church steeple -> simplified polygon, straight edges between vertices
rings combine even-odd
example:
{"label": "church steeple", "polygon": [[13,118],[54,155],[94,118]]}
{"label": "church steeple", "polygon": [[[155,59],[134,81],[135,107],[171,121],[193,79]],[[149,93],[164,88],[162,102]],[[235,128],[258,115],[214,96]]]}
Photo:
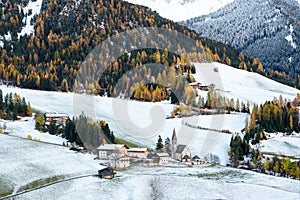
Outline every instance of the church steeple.
{"label": "church steeple", "polygon": [[175,128],[173,129],[172,142],[172,158],[175,158],[175,153],[177,149],[177,138]]}
{"label": "church steeple", "polygon": [[176,144],[177,146],[177,138],[175,128],[173,130],[172,140],[172,144]]}

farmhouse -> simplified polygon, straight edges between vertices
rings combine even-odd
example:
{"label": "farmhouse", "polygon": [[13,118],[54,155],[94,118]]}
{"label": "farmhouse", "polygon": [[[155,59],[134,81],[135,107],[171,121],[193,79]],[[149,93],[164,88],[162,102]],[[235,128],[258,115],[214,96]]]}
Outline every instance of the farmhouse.
{"label": "farmhouse", "polygon": [[148,154],[146,161],[149,166],[158,166],[159,164],[159,156],[156,154]]}
{"label": "farmhouse", "polygon": [[129,157],[142,158],[147,158],[148,154],[148,149],[146,148],[142,148],[138,147],[140,148],[131,148],[127,149],[127,154]]}
{"label": "farmhouse", "polygon": [[182,162],[190,162],[191,154],[191,152],[187,145],[185,145],[181,144],[177,145],[177,138],[175,129],[173,130],[172,141],[172,146],[171,151],[172,149],[172,158],[178,160]]}
{"label": "farmhouse", "polygon": [[147,157],[146,161],[149,166],[159,166],[164,165],[169,163],[169,161],[170,157],[168,153],[157,153],[155,154],[149,154]]}
{"label": "farmhouse", "polygon": [[63,113],[49,113],[49,112],[44,114],[45,122],[46,125],[50,125],[50,122],[55,121],[57,125],[66,125],[66,122],[68,118],[68,115]]}
{"label": "farmhouse", "polygon": [[127,147],[123,144],[102,144],[97,148],[98,154],[98,158],[101,159],[108,159],[109,156],[114,153],[117,154],[123,154],[123,155],[127,154]]}
{"label": "farmhouse", "polygon": [[115,169],[122,169],[126,168],[130,166],[130,157],[126,156],[128,155],[116,153],[112,153],[108,158],[110,162],[110,166],[114,168]]}
{"label": "farmhouse", "polygon": [[168,153],[157,153],[157,154],[159,158],[159,165],[164,165],[169,163],[169,161],[170,157]]}

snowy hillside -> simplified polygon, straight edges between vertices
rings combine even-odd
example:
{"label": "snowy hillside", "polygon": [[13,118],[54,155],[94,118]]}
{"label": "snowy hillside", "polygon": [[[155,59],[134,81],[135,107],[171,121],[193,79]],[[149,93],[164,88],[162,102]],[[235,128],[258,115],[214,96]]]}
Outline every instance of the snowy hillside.
{"label": "snowy hillside", "polygon": [[[117,171],[117,178],[111,180],[101,179],[94,177],[89,177],[67,181],[56,184],[18,196],[15,199],[52,199],[93,199],[97,196],[103,199],[157,199],[178,199],[180,193],[180,199],[249,199],[299,199],[300,187],[300,181],[259,174],[254,172],[228,168],[219,166],[194,168],[182,168],[176,165],[168,167],[147,167],[137,166],[131,167],[125,171]],[[72,152],[63,147],[61,147],[33,142],[7,136],[0,134],[0,145],[2,153],[0,155],[0,180],[2,189],[13,192],[18,191],[21,187],[39,180],[59,176],[66,178],[84,174],[95,174],[100,167],[98,161],[94,161],[93,157],[79,153]],[[236,192],[232,195],[232,191]],[[164,187],[167,185],[171,187]]]}
{"label": "snowy hillside", "polygon": [[15,192],[25,185],[37,180],[58,176],[63,176],[65,177],[86,174],[95,174],[100,167],[98,162],[93,160],[93,156],[89,154],[81,154],[68,150],[68,148],[59,146],[39,143],[7,136],[0,134],[0,144],[1,148],[0,161],[0,187],[4,184]]}
{"label": "snowy hillside", "polygon": [[204,0],[124,0],[131,3],[136,4],[142,5],[148,7],[157,12],[163,17],[175,21],[181,21],[207,14],[208,14],[217,10],[229,3],[233,2],[235,0],[208,0],[210,1]]}
{"label": "snowy hillside", "polygon": [[[238,98],[243,101],[248,101],[252,104],[259,104],[263,103],[267,100],[273,100],[275,96],[277,98],[281,95],[287,99],[293,100],[300,91],[300,90],[290,87],[267,78],[260,75],[256,73],[249,72],[231,67],[227,65],[218,63],[210,63],[206,64],[200,63],[202,64],[195,64],[196,70],[196,75],[195,77],[198,82],[206,84],[214,83],[221,94],[227,96],[231,98]],[[214,72],[214,68],[218,68],[218,72]]]}
{"label": "snowy hillside", "polygon": [[[129,101],[104,97],[93,97],[86,95],[74,95],[71,93],[67,93],[40,91],[0,86],[4,94],[11,92],[15,92],[26,98],[34,108],[44,112],[55,112],[66,113],[70,115],[79,114],[83,111],[87,114],[97,119],[105,119],[116,135],[122,138],[132,141],[154,148],[157,140],[157,136],[161,135],[164,140],[167,137],[171,137],[172,131],[175,127],[177,134],[179,143],[188,144],[191,148],[193,154],[197,154],[203,156],[209,153],[217,155],[221,160],[221,164],[226,164],[228,159],[227,152],[231,135],[203,130],[195,129],[182,124],[182,119],[164,119],[170,113],[174,106],[168,102],[152,103]],[[202,83],[209,83],[214,82],[223,93],[229,97],[238,98],[243,101],[253,103],[262,103],[267,100],[271,100],[281,94],[284,98],[293,99],[300,91],[268,79],[258,74],[236,69],[219,63],[207,64],[196,64],[195,65],[197,72],[196,79]],[[219,130],[228,129],[233,132],[241,130],[244,126],[244,122],[247,115],[232,115],[213,116],[209,118],[206,116],[202,116],[184,119],[185,122]],[[19,130],[21,124],[16,124],[11,127],[12,132]],[[24,135],[30,134],[29,128]],[[217,66],[219,73],[213,70]],[[31,131],[35,134],[34,126]],[[90,108],[87,102],[91,102]],[[33,136],[38,137],[38,134]]]}

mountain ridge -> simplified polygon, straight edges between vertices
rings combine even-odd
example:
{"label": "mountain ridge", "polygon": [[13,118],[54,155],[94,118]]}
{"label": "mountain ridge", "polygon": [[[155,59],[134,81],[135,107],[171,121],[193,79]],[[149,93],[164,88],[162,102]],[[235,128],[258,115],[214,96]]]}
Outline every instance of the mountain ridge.
{"label": "mountain ridge", "polygon": [[219,10],[211,14],[194,18],[183,22],[184,25],[196,31],[200,34],[207,37],[224,43],[230,45],[253,58],[258,57],[266,68],[278,71],[283,76],[290,77],[289,79],[297,85],[299,85],[299,77],[298,75],[300,70],[299,66],[300,58],[299,50],[300,40],[300,10],[299,1],[293,0],[287,0],[283,1],[275,0],[264,1],[258,0],[251,1],[250,5],[248,1],[242,0],[237,0],[225,6]]}

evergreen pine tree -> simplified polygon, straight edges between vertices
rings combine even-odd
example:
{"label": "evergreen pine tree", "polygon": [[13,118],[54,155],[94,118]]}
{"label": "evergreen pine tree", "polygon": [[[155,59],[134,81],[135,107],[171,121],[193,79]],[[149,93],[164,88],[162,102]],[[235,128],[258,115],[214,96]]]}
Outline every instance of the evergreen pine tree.
{"label": "evergreen pine tree", "polygon": [[159,134],[158,139],[158,141],[156,145],[156,149],[157,151],[163,148],[163,145],[161,136]]}
{"label": "evergreen pine tree", "polygon": [[49,130],[49,134],[54,135],[57,133],[56,121],[54,120],[53,119],[50,123],[49,128],[48,132]]}

